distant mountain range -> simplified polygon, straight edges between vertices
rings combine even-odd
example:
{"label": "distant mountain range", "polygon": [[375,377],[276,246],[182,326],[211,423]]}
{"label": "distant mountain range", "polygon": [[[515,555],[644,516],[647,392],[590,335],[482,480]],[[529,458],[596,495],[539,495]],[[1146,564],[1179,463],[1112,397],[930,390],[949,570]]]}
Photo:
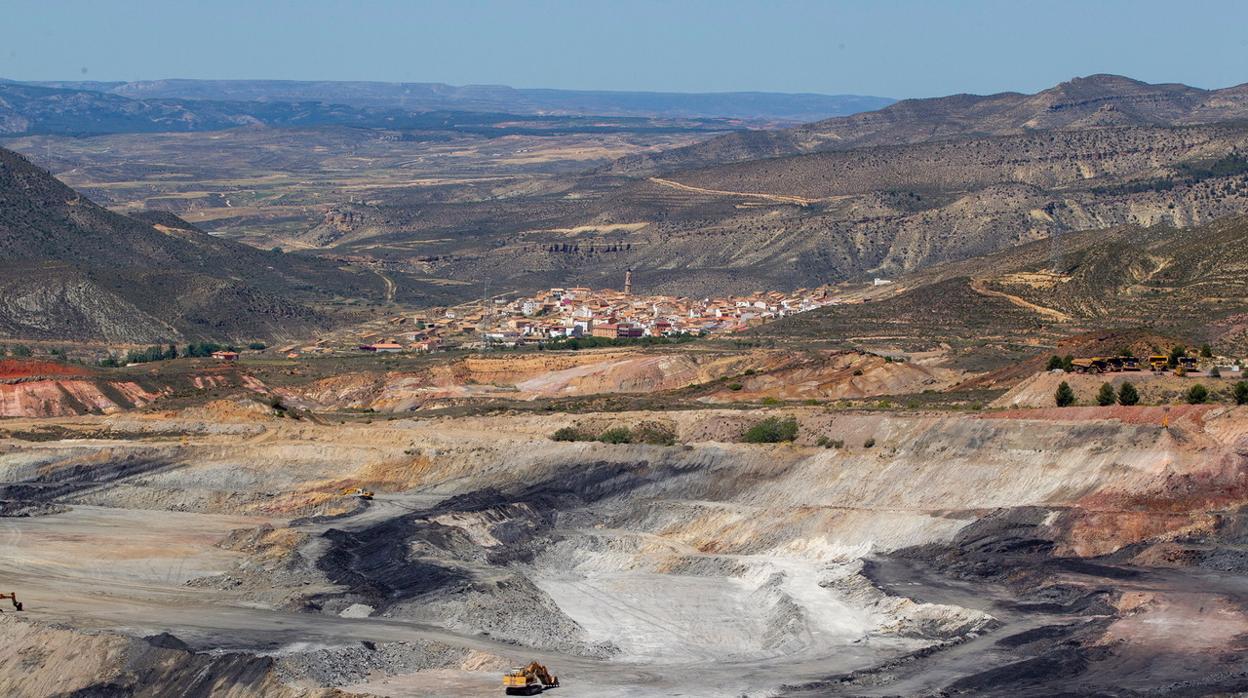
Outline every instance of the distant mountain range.
{"label": "distant mountain range", "polygon": [[[557,124],[568,118],[613,117],[617,119],[712,120],[766,123],[800,122],[874,109],[893,103],[886,98],[840,95],[757,93],[721,93],[699,94],[544,90],[521,90],[498,86],[454,86],[423,83],[173,80],[120,83],[80,81],[26,83],[0,80],[0,135],[108,133],[215,130],[247,125],[292,126],[342,125],[379,128],[415,128],[444,127],[446,120],[476,122],[478,113],[548,118]],[[616,124],[621,128],[645,127],[645,122],[627,121]],[[734,125],[722,122],[717,129],[728,130]]]}
{"label": "distant mountain range", "polygon": [[250,101],[223,101],[160,98],[134,99],[104,92],[0,81],[0,136],[43,135],[89,135],[139,133],[212,131],[247,126],[288,128],[347,127],[432,132],[497,137],[512,135],[553,135],[563,133],[641,133],[652,131],[721,133],[746,127],[742,123],[729,119],[670,118],[622,116],[531,115],[470,111],[417,111],[394,108],[364,107],[316,102]]}
{"label": "distant mountain range", "polygon": [[962,94],[937,98],[904,100],[878,110],[829,119],[787,129],[736,132],[683,148],[626,158],[610,169],[619,174],[649,174],[744,161],[877,146],[894,146],[960,138],[1015,135],[1038,131],[1069,130],[1119,126],[1178,126],[1216,123],[1248,118],[1248,84],[1214,90],[1205,90],[1180,84],[1151,84],[1120,76],[1100,74],[1071,80],[1031,95],[1011,92],[985,96]]}

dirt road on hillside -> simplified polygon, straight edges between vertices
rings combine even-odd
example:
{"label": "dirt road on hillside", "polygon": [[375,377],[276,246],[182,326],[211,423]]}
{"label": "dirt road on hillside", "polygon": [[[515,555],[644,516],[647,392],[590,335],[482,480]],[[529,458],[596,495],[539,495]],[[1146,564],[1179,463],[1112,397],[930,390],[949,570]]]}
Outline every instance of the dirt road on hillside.
{"label": "dirt road on hillside", "polygon": [[688,192],[721,196],[730,196],[761,199],[780,203],[795,204],[803,206],[807,206],[819,203],[822,199],[814,199],[792,195],[776,194],[756,192],[743,192],[711,189],[693,186],[667,179],[655,177],[650,177],[649,181],[663,186]]}

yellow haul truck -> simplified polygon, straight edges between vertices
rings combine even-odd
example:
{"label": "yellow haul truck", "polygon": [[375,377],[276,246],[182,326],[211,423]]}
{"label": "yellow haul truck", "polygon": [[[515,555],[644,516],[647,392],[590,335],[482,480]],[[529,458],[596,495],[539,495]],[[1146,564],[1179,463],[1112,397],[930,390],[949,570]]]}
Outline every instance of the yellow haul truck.
{"label": "yellow haul truck", "polygon": [[1078,373],[1086,373],[1097,374],[1109,370],[1109,364],[1104,358],[1100,357],[1073,359],[1072,364],[1073,370]]}

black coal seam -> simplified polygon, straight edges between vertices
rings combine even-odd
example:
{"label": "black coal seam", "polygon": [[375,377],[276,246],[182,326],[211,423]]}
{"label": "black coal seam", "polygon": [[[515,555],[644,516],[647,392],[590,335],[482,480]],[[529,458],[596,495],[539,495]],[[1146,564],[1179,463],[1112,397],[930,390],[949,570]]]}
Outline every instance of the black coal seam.
{"label": "black coal seam", "polygon": [[1107,648],[1088,648],[1071,645],[1064,645],[1042,654],[957,679],[946,687],[946,691],[953,693],[972,693],[980,695],[995,691],[1002,691],[1015,695],[1020,687],[1062,685],[1087,672],[1092,663],[1108,656],[1111,651]]}
{"label": "black coal seam", "polygon": [[[1024,655],[1016,661],[959,678],[944,688],[942,693],[1004,694],[1023,687],[1059,687],[1089,670],[1093,663],[1106,656],[1107,650],[1082,646],[1074,637],[1111,622],[1117,613],[1110,602],[1115,592],[1110,586],[1076,587],[1044,584],[1055,572],[1070,572],[1114,579],[1133,579],[1143,575],[1141,571],[1116,567],[1108,559],[1096,560],[1054,556],[1055,546],[1043,524],[1048,511],[1034,506],[1000,509],[963,528],[950,543],[916,546],[895,551],[886,557],[919,562],[944,575],[971,581],[1004,582],[1020,595],[1016,601],[998,601],[999,608],[1025,613],[1097,616],[1095,620],[1076,625],[1048,626],[1005,638],[996,643],[1005,650],[1026,647]],[[928,657],[957,643],[943,643],[863,671],[837,675],[807,684],[782,687],[786,695],[816,695],[823,691],[841,692],[858,682]],[[880,566],[868,561],[862,572],[879,587],[888,589],[887,580],[878,579]]]}
{"label": "black coal seam", "polygon": [[272,679],[274,662],[272,658],[245,653],[231,652],[219,654],[197,653],[176,636],[163,633],[133,641],[118,674],[113,680],[96,683],[70,692],[57,695],[63,698],[131,698],[135,696],[179,696],[185,698],[208,698],[226,693],[252,695],[261,695]]}
{"label": "black coal seam", "polygon": [[462,571],[429,562],[411,559],[408,550],[409,541],[437,525],[417,520],[409,515],[388,520],[357,533],[332,528],[322,535],[330,541],[330,549],[318,559],[317,566],[332,581],[384,607],[456,584],[464,584],[469,580]]}
{"label": "black coal seam", "polygon": [[119,484],[127,479],[181,467],[181,464],[154,459],[128,458],[120,461],[112,461],[104,464],[80,465],[58,469],[49,475],[13,483],[0,484],[0,499],[9,499],[29,501],[49,501],[83,493],[94,488]]}
{"label": "black coal seam", "polygon": [[1013,648],[1044,640],[1064,639],[1073,634],[1080,626],[1074,623],[1062,623],[1041,626],[1016,633],[999,639],[995,644],[1000,647]]}
{"label": "black coal seam", "polygon": [[500,564],[527,557],[521,549],[526,541],[553,526],[557,511],[583,507],[609,497],[629,493],[654,482],[693,471],[689,468],[666,466],[653,467],[647,462],[630,465],[606,462],[597,462],[586,466],[569,468],[558,474],[511,492],[488,488],[449,498],[426,510],[402,515],[355,532],[331,528],[321,535],[330,541],[329,548],[315,564],[330,580],[348,590],[310,598],[309,607],[320,607],[324,598],[360,595],[382,610],[397,603],[454,587],[466,588],[472,581],[465,572],[446,565],[411,558],[408,545],[415,539],[446,549],[452,529],[426,520],[431,517],[456,513],[478,513],[525,504],[534,512],[534,528],[526,535],[513,535],[512,544],[490,553],[490,562]]}

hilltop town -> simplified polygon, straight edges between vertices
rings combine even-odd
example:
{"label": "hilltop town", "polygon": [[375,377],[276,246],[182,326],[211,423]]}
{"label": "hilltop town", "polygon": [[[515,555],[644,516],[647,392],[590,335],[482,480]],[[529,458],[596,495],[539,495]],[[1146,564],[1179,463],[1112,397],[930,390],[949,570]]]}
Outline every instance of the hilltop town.
{"label": "hilltop town", "polygon": [[[713,335],[738,332],[772,320],[843,302],[845,297],[828,285],[789,292],[757,291],[747,295],[697,298],[679,296],[634,294],[629,272],[623,290],[580,287],[555,287],[531,295],[498,297],[410,315],[387,318],[382,325],[372,324],[361,336],[360,350],[380,352],[426,351],[454,348],[516,347],[577,338],[628,339]],[[311,350],[332,351],[332,347],[322,346]]]}

